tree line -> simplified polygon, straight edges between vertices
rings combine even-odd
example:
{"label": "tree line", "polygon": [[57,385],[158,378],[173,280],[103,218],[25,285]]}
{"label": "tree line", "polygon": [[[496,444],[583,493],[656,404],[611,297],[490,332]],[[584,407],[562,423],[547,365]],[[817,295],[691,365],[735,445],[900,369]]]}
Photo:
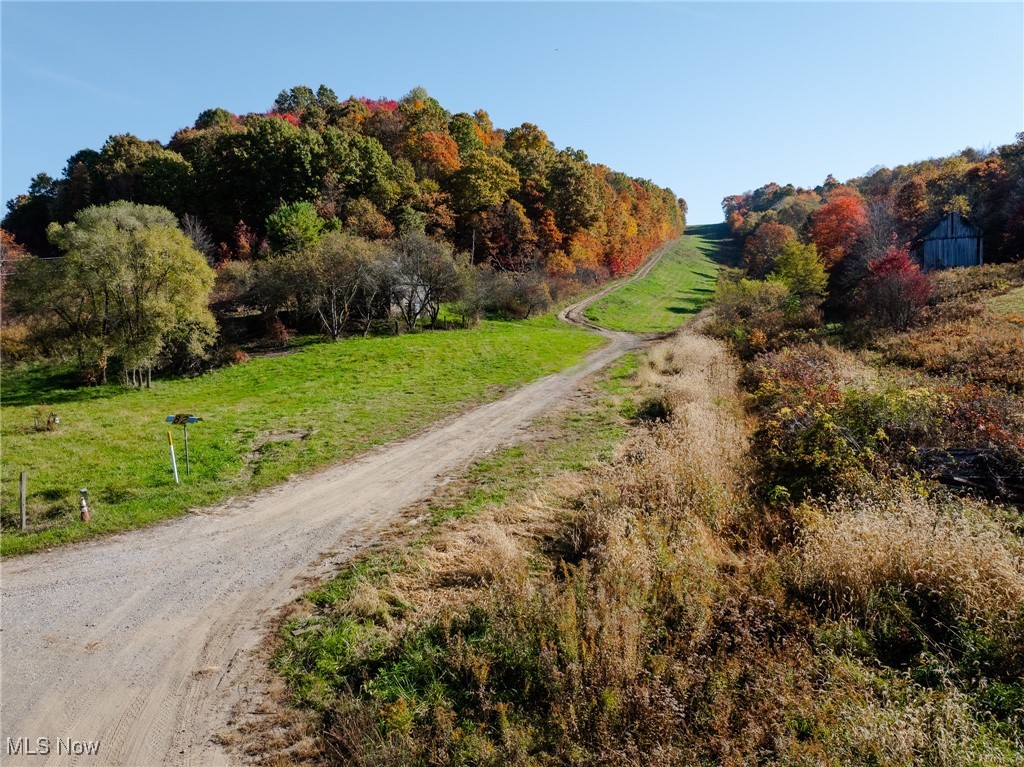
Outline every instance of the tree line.
{"label": "tree line", "polygon": [[[426,323],[436,327],[444,305],[466,322],[490,310],[521,318],[578,287],[634,269],[653,248],[683,231],[687,204],[671,191],[593,163],[577,148],[557,149],[541,128],[529,123],[506,130],[496,128],[485,111],[452,114],[419,87],[400,100],[355,98],[340,101],[330,88],[298,86],[281,92],[268,112],[238,116],[220,108],[206,110],[165,144],[125,134],[112,136],[100,150],[83,149],[69,158],[60,179],[38,173],[27,192],[6,203],[4,271],[6,355],[72,353],[86,377],[103,380],[110,360],[130,382],[133,371],[165,366],[196,367],[220,331],[239,316],[260,315],[260,332],[274,338],[305,322],[335,339],[348,332],[368,333],[375,323],[411,329]],[[138,329],[127,308],[111,308],[110,295],[134,284],[141,306],[161,293],[148,269],[160,271],[161,258],[174,260],[190,281],[188,307],[150,313],[150,325],[165,327],[165,334]]]}
{"label": "tree line", "polygon": [[220,108],[205,110],[190,127],[177,131],[165,145],[126,134],[112,136],[100,150],[83,149],[70,157],[59,180],[38,173],[27,193],[11,200],[2,226],[33,254],[58,255],[45,232],[50,222],[67,223],[84,207],[122,200],[165,207],[180,219],[188,215],[204,228],[219,259],[247,256],[252,238],[260,250],[266,243],[269,217],[284,206],[309,201],[322,219],[371,239],[384,239],[416,229],[472,253],[475,262],[491,261],[513,271],[536,265],[558,275],[620,273],[635,267],[649,249],[683,228],[686,205],[669,190],[590,162],[583,150],[556,148],[543,130],[529,122],[508,130],[496,129],[485,111],[451,114],[419,87],[400,100],[354,98],[340,101],[331,89],[299,86],[280,93],[269,112],[239,116]]}
{"label": "tree line", "polygon": [[[929,299],[929,285],[910,251],[912,240],[949,212],[957,212],[979,226],[984,232],[986,261],[1006,262],[1024,259],[1024,132],[1014,142],[989,152],[967,149],[955,155],[894,167],[880,167],[842,184],[831,175],[813,190],[771,182],[757,189],[725,198],[722,203],[726,223],[743,248],[743,271],[722,285],[721,305],[732,308],[733,324],[740,328],[743,313],[760,315],[760,326],[769,330],[754,337],[752,351],[780,341],[760,337],[768,334],[782,340],[787,333],[818,326],[824,315],[847,321],[851,328],[867,331],[873,326],[906,329]],[[802,272],[801,286],[794,285],[793,269]]]}

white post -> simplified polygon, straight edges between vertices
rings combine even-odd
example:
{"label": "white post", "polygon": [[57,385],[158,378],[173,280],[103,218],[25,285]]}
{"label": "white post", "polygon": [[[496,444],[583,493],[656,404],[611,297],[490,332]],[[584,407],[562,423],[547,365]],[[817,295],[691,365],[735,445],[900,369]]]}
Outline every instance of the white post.
{"label": "white post", "polygon": [[20,512],[21,530],[25,531],[27,527],[26,514],[26,487],[27,477],[26,472],[22,471],[20,474]]}
{"label": "white post", "polygon": [[172,468],[176,484],[180,484],[180,481],[176,461],[171,431],[168,429],[168,438],[170,453]]}

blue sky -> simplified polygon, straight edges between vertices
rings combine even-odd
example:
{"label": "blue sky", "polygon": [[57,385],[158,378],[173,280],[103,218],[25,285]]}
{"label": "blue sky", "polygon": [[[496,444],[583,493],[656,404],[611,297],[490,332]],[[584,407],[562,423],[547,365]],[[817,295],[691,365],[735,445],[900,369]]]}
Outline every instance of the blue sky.
{"label": "blue sky", "polygon": [[879,3],[626,3],[206,3],[92,3],[2,2],[2,200],[24,192],[35,172],[59,175],[68,156],[85,147],[100,148],[110,134],[127,132],[164,141],[208,107],[220,106],[237,113],[267,110],[280,90],[297,84],[330,86],[339,94],[398,97],[420,84],[452,112],[487,108],[497,126],[509,128],[528,120],[542,126],[557,145],[584,148],[592,160],[669,187],[689,201],[692,223],[720,221],[720,198],[773,180],[813,186],[830,173],[843,180],[881,164],[889,165],[1010,142],[1024,127],[1024,3]]}

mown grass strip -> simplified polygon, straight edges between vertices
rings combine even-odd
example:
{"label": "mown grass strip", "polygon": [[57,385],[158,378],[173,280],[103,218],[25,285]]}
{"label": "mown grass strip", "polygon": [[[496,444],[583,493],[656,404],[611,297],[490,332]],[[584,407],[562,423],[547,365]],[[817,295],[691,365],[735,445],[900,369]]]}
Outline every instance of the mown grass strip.
{"label": "mown grass strip", "polygon": [[[309,345],[286,356],[260,359],[193,379],[160,380],[152,390],[132,391],[113,385],[86,390],[53,388],[54,379],[33,368],[4,374],[2,493],[0,503],[4,530],[0,552],[7,556],[146,524],[277,483],[288,476],[350,456],[410,433],[471,404],[494,400],[508,389],[575,364],[603,341],[593,334],[564,326],[550,316],[524,322],[485,322],[473,330],[424,333]],[[175,487],[170,467],[165,416],[188,411],[206,419],[189,430],[192,476],[185,477],[181,427],[173,427],[182,484]],[[17,532],[19,471],[28,471],[29,531]],[[88,487],[94,517],[88,526],[77,521],[77,500],[80,487]],[[33,426],[36,416],[54,411],[61,417],[55,431],[39,431]]]}
{"label": "mown grass strip", "polygon": [[606,328],[621,331],[659,333],[675,329],[696,313],[713,294],[718,269],[724,251],[722,226],[693,227],[667,252],[647,276],[625,286],[592,305],[585,313],[590,320]]}

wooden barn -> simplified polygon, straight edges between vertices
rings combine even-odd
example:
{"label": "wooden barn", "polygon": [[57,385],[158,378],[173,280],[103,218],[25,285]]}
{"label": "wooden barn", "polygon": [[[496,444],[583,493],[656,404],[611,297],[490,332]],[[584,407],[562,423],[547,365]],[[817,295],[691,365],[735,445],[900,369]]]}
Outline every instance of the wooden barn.
{"label": "wooden barn", "polygon": [[956,212],[947,214],[939,221],[919,235],[912,243],[913,252],[921,266],[925,270],[977,265],[983,264],[983,231]]}

